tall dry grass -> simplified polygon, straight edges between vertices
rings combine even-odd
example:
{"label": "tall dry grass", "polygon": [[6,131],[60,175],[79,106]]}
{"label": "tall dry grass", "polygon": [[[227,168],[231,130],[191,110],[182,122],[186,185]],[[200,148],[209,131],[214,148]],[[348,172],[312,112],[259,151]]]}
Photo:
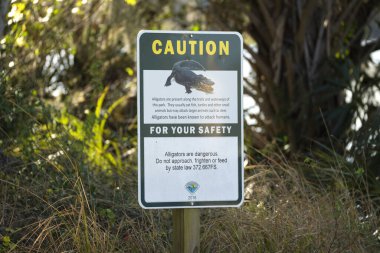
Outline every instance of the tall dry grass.
{"label": "tall dry grass", "polygon": [[[348,186],[348,172],[343,160],[332,157],[329,162],[332,167],[326,167],[326,162],[307,159],[303,162],[290,162],[279,155],[274,155],[261,164],[247,167],[251,171],[246,179],[246,195],[247,199],[243,207],[239,209],[219,209],[205,210],[202,227],[202,251],[207,252],[380,252],[380,243],[375,231],[379,228],[379,219],[376,215],[376,211],[366,193],[366,189],[360,189],[364,184],[359,184],[357,189]],[[313,182],[306,179],[313,176]],[[321,175],[320,180],[317,175]],[[311,170],[314,174],[310,175]]]}
{"label": "tall dry grass", "polygon": [[[330,162],[310,158],[292,162],[279,155],[273,155],[246,167],[245,192],[246,200],[242,208],[227,208],[201,209],[201,252],[379,252],[380,246],[379,239],[374,234],[380,224],[375,209],[362,184],[355,188],[342,160],[332,157]],[[69,157],[62,157],[56,170],[36,172],[36,168],[25,169],[23,176],[14,175],[1,180],[0,188],[2,195],[0,202],[0,227],[6,228],[0,234],[10,237],[11,243],[7,246],[1,245],[0,252],[159,252],[170,252],[172,243],[172,215],[170,210],[142,210],[137,203],[137,181],[136,170],[132,168],[124,173],[111,175],[87,171],[86,167],[70,161]],[[52,184],[61,184],[54,188]],[[26,173],[32,171],[36,174]]]}

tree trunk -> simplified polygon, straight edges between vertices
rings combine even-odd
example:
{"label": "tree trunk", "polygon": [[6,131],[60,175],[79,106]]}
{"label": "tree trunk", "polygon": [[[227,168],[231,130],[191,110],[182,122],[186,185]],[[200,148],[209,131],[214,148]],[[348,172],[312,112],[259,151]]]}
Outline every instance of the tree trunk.
{"label": "tree trunk", "polygon": [[0,2],[0,39],[2,39],[4,37],[5,33],[5,28],[7,24],[6,16],[7,16],[10,0],[3,0],[1,1]]}

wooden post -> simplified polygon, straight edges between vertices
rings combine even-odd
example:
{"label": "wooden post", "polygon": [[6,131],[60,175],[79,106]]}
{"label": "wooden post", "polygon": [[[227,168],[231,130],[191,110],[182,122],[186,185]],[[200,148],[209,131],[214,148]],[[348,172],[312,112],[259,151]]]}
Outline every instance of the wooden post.
{"label": "wooden post", "polygon": [[174,209],[173,212],[173,253],[198,253],[200,250],[200,209]]}

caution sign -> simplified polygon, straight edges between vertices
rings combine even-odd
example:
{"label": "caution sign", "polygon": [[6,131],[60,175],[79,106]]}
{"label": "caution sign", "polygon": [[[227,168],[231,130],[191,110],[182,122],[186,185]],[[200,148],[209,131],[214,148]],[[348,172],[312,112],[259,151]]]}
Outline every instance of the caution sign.
{"label": "caution sign", "polygon": [[240,33],[230,32],[192,32],[170,31],[141,31],[137,38],[138,85],[138,121],[139,203],[144,208],[190,208],[239,206],[243,200],[243,135],[242,90],[242,39]]}

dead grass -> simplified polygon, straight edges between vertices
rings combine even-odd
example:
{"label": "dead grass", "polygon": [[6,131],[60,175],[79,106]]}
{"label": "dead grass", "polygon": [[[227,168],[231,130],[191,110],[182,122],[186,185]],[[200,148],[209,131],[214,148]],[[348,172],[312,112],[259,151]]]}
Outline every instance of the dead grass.
{"label": "dead grass", "polygon": [[[332,166],[312,160],[305,162],[290,162],[281,157],[266,157],[265,161],[246,167],[246,201],[242,208],[203,209],[201,213],[201,252],[380,252],[380,242],[373,234],[379,227],[379,222],[371,202],[361,190],[348,187],[347,174],[340,172],[345,167],[333,157]],[[65,172],[65,180],[61,186],[46,195],[46,189],[53,187],[46,182],[46,171],[34,175],[34,180],[22,181],[23,177],[12,176],[1,180],[1,190],[3,197],[0,202],[1,210],[0,226],[7,229],[0,232],[4,236],[10,236],[11,245],[0,247],[0,252],[167,252],[171,250],[172,223],[170,210],[142,210],[137,203],[136,171],[132,170],[124,175],[118,175],[117,180],[112,177],[100,174],[82,173],[76,168],[76,173]],[[305,172],[309,173],[311,170],[323,176],[320,181],[313,178],[313,184],[305,178]],[[63,171],[48,172],[48,178],[60,177]]]}
{"label": "dead grass", "polygon": [[[267,157],[267,162],[262,165],[249,167],[252,170],[246,180],[246,194],[247,200],[242,209],[219,209],[207,210],[203,218],[202,233],[202,251],[207,252],[379,252],[379,239],[372,235],[379,225],[379,221],[369,199],[359,191],[349,191],[346,180],[342,176],[338,166],[329,170],[329,183],[321,183],[313,184],[306,180],[302,172],[309,171],[311,165],[316,167],[316,163],[290,163],[280,157],[272,158]],[[334,163],[338,162],[334,158]]]}

